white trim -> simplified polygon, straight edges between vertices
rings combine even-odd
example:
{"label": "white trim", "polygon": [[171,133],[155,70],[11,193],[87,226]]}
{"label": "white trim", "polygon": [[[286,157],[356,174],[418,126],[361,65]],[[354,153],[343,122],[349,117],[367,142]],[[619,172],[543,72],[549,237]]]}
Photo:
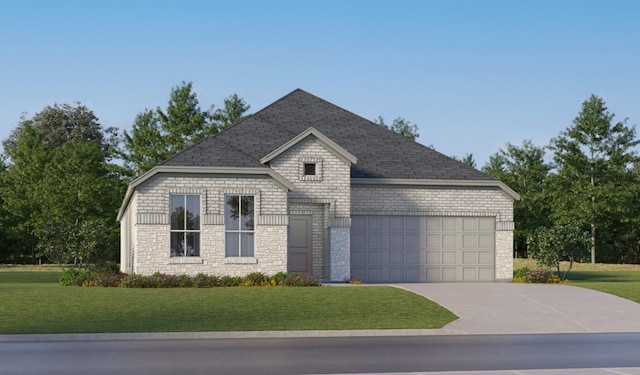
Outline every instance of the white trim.
{"label": "white trim", "polygon": [[286,151],[310,135],[313,135],[319,142],[323,146],[339,158],[346,163],[353,164],[357,164],[357,158],[339,145],[314,128],[310,127],[262,158],[260,162],[264,164],[267,163]]}
{"label": "white trim", "polygon": [[484,187],[499,188],[505,195],[513,200],[520,200],[520,195],[502,182],[497,180],[456,180],[434,179],[388,179],[366,178],[351,178],[351,185],[394,185],[417,186],[460,187]]}

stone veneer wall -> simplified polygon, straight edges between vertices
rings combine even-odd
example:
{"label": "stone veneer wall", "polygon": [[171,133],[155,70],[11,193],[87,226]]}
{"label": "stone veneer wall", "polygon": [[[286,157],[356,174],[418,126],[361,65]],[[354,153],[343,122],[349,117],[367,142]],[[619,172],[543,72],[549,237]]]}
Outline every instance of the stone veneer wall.
{"label": "stone veneer wall", "polygon": [[513,269],[513,201],[498,189],[487,188],[433,187],[408,187],[379,185],[375,186],[354,184],[351,189],[352,207],[352,215],[401,215],[424,216],[490,216],[496,218],[496,274],[494,278],[498,281],[511,280]]}
{"label": "stone veneer wall", "polygon": [[[344,161],[327,149],[313,136],[309,136],[274,159],[270,163],[270,167],[293,184],[295,188],[289,194],[290,213],[305,212],[313,213],[313,238],[312,242],[313,252],[313,275],[334,281],[343,281],[350,276],[349,266],[345,268],[344,261],[350,257],[349,235],[345,237],[344,233],[349,233],[351,210],[351,197],[350,164]],[[316,163],[317,176],[303,176],[303,165],[306,161]],[[319,207],[323,210],[322,214],[318,211]]]}
{"label": "stone veneer wall", "polygon": [[[134,222],[132,233],[136,245],[132,271],[139,274],[150,274],[157,272],[194,275],[201,272],[206,274],[241,276],[253,272],[261,272],[271,274],[286,270],[287,258],[287,192],[266,177],[249,176],[245,177],[195,176],[179,176],[168,174],[158,174],[137,187],[136,198],[130,204],[137,213],[132,218]],[[199,257],[170,257],[169,244],[170,233],[169,220],[169,197],[171,193],[180,194],[199,194],[201,198],[201,248]],[[226,258],[224,246],[224,194],[243,194],[255,196],[255,256],[248,258]]]}

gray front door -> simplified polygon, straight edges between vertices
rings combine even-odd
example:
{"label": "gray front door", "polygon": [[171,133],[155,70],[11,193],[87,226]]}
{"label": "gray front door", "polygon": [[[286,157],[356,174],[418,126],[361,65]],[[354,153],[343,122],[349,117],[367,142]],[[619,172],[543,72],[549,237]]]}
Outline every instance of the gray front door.
{"label": "gray front door", "polygon": [[293,272],[307,274],[312,274],[312,215],[292,215],[290,218],[289,239],[288,260],[288,272]]}

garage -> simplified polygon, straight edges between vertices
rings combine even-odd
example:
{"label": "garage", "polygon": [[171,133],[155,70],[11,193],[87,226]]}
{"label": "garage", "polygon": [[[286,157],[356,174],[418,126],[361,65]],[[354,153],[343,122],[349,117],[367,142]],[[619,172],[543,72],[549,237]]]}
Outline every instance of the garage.
{"label": "garage", "polygon": [[495,217],[380,216],[369,215],[365,216],[352,216],[351,235],[351,276],[367,283],[406,282],[475,282],[482,281],[491,282],[495,280]]}

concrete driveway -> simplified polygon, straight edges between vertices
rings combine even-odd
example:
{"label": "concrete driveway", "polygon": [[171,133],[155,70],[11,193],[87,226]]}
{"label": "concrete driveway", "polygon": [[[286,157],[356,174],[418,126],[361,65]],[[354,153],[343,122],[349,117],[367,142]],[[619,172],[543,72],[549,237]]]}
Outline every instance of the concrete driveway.
{"label": "concrete driveway", "polygon": [[640,332],[640,304],[615,296],[574,286],[546,284],[483,283],[427,283],[423,284],[398,284],[394,286],[415,292],[445,307],[461,318],[444,327],[443,331],[451,333],[468,334],[533,333],[577,333],[600,332]]}

